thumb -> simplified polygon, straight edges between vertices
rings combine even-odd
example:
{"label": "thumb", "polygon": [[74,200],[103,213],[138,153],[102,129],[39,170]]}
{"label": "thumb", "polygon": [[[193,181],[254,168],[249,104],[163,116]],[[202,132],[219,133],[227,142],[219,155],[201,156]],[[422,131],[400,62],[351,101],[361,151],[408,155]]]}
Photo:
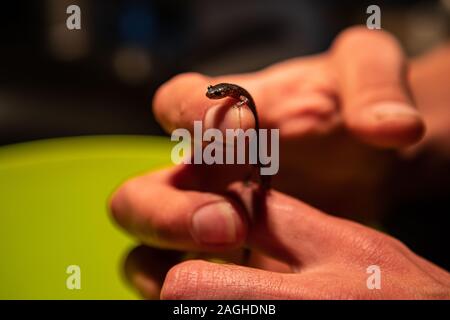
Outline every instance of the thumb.
{"label": "thumb", "polygon": [[246,267],[234,265],[219,264],[198,260],[191,260],[176,265],[170,269],[165,278],[160,297],[165,300],[186,299],[219,299],[223,300],[230,299],[287,299],[292,298],[293,293],[300,291],[292,274],[272,272]]}
{"label": "thumb", "polygon": [[333,45],[332,52],[334,66],[338,73],[340,92],[342,103],[344,121],[349,129],[359,138],[371,144],[383,147],[402,147],[417,142],[422,136],[424,132],[424,123],[419,113],[415,108],[409,93],[406,78],[406,60],[401,48],[396,39],[386,32],[375,30],[368,30],[362,27],[354,27],[345,31],[338,36]]}

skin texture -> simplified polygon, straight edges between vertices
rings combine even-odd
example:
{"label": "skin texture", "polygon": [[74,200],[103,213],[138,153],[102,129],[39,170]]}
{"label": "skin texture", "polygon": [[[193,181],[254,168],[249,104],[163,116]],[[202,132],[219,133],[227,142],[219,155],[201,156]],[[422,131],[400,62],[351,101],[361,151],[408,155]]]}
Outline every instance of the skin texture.
{"label": "skin texture", "polygon": [[[396,40],[389,34],[357,27],[346,30],[336,38],[330,50],[320,55],[285,61],[255,73],[211,78],[192,73],[179,75],[162,86],[155,95],[153,107],[157,119],[168,132],[180,127],[193,130],[193,120],[203,120],[206,128],[249,128],[255,125],[253,115],[247,107],[229,108],[236,101],[207,99],[203,90],[211,83],[238,83],[251,92],[258,107],[262,127],[280,128],[280,172],[273,180],[273,188],[267,196],[265,209],[254,205],[254,186],[244,186],[241,182],[249,168],[243,166],[219,166],[181,165],[131,179],[115,192],[110,204],[112,216],[117,223],[144,244],[130,253],[125,264],[125,271],[130,282],[145,298],[186,299],[409,299],[450,298],[450,274],[416,255],[396,239],[352,221],[330,215],[335,214],[362,220],[379,215],[382,196],[382,180],[392,170],[392,161],[399,161],[407,146],[413,154],[432,145],[443,154],[449,142],[441,137],[450,122],[448,107],[436,113],[436,108],[448,106],[449,98],[442,77],[449,76],[448,48],[441,49],[448,53],[423,57],[407,71],[405,58]],[[381,270],[381,290],[368,290],[366,267],[377,264]],[[252,248],[249,265],[239,265],[244,247]],[[447,102],[430,106],[430,102],[448,97]],[[235,264],[225,264],[209,261],[218,258]],[[425,122],[431,135],[427,135],[418,143],[424,134]],[[447,126],[439,125],[443,118],[448,119]],[[439,121],[432,117],[439,113]],[[318,210],[298,199],[314,205]]]}

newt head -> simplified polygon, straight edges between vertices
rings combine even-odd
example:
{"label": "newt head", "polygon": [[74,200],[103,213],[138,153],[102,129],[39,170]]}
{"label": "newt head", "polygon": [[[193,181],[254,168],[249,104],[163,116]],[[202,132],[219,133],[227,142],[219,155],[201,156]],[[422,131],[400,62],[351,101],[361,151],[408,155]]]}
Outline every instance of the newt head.
{"label": "newt head", "polygon": [[210,99],[220,99],[225,97],[229,95],[230,88],[224,84],[219,84],[212,86],[213,85],[209,85],[207,88],[206,96]]}

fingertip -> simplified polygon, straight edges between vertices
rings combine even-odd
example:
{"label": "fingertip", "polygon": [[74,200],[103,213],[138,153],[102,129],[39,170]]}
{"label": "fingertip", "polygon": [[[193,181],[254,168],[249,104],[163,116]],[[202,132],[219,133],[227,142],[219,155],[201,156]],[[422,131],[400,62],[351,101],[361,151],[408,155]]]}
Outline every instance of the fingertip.
{"label": "fingertip", "polygon": [[378,147],[389,148],[399,148],[408,146],[417,142],[423,137],[425,130],[425,124],[419,112],[409,104],[401,102],[380,102],[355,110],[345,116],[347,126],[357,137],[366,142]]}
{"label": "fingertip", "polygon": [[199,293],[198,291],[200,287],[199,279],[204,265],[209,263],[199,260],[188,260],[180,263],[170,268],[166,275],[161,289],[160,296],[161,301],[162,300],[193,299],[194,297],[198,297]]}
{"label": "fingertip", "polygon": [[246,130],[255,127],[255,119],[251,111],[247,106],[237,107],[233,107],[235,101],[230,100],[226,100],[225,102],[211,107],[206,111],[204,119],[205,129],[216,128],[220,130],[225,134],[227,129],[239,129]]}
{"label": "fingertip", "polygon": [[183,73],[175,76],[160,86],[155,93],[152,102],[152,109],[156,119],[165,130],[169,132],[178,127],[186,127],[186,123],[190,123],[195,119],[200,120],[203,113],[202,104],[198,102],[204,99],[204,90],[211,80],[209,78],[199,73],[189,72],[191,73]]}
{"label": "fingertip", "polygon": [[128,199],[127,195],[129,192],[131,181],[127,181],[124,185],[120,186],[117,190],[114,191],[109,201],[109,211],[110,215],[114,222],[116,222],[120,226],[124,228],[128,225],[129,216],[127,207]]}

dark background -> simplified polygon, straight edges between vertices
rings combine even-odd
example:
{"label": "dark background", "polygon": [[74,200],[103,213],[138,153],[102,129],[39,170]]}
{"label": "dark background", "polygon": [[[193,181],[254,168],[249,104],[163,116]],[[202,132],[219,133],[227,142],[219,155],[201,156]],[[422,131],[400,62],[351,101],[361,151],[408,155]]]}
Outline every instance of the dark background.
{"label": "dark background", "polygon": [[[175,74],[186,71],[204,72],[211,75],[255,70],[286,58],[324,51],[338,32],[349,25],[366,23],[366,7],[374,2],[360,1],[325,1],[197,0],[188,1],[176,0],[153,1],[133,0],[120,1],[102,0],[39,0],[35,1],[2,1],[0,12],[0,145],[51,137],[93,134],[163,134],[151,115],[151,98],[156,88]],[[376,1],[382,8],[382,26],[399,37],[410,54],[416,54],[440,41],[449,34],[448,12],[440,1]],[[69,4],[79,4],[82,14],[82,29],[78,31],[67,30],[65,23],[67,18],[66,9]]]}
{"label": "dark background", "polygon": [[[448,38],[449,32],[450,1],[326,1],[196,0],[188,1],[176,0],[154,1],[132,0],[121,1],[101,0],[54,0],[38,1],[1,1],[0,13],[0,145],[53,137],[99,134],[164,134],[151,114],[151,99],[156,89],[173,75],[187,71],[196,71],[213,75],[256,70],[286,58],[315,53],[325,50],[333,39],[342,29],[355,24],[364,24],[367,18],[366,9],[369,4],[378,4],[382,10],[382,27],[398,37],[409,55],[419,54]],[[383,223],[388,231],[404,241],[420,254],[450,269],[449,240],[449,208],[450,188],[448,182],[437,182],[441,192],[431,195],[424,190],[424,198],[402,199],[392,206],[393,220]],[[80,5],[82,13],[82,30],[72,32],[66,28],[66,7],[71,4]],[[417,170],[416,163],[404,169],[403,178],[408,177],[410,170]],[[449,162],[436,164],[443,167],[440,172],[449,172]]]}

